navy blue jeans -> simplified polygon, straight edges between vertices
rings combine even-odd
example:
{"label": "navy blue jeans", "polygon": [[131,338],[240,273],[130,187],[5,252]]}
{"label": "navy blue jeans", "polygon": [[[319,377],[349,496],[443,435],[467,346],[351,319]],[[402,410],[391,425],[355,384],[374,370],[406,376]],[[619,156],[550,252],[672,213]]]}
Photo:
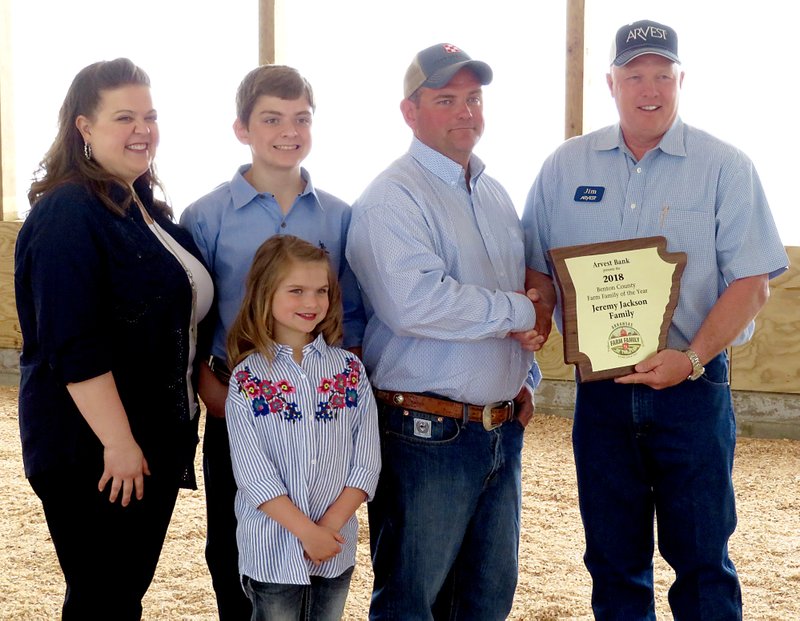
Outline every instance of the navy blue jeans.
{"label": "navy blue jeans", "polygon": [[244,589],[252,604],[253,610],[252,621],[339,621],[342,617],[354,567],[351,567],[336,578],[325,578],[311,575],[311,585],[265,583],[256,581],[244,575],[243,580]]}
{"label": "navy blue jeans", "polygon": [[720,355],[706,366],[706,374],[694,382],[686,381],[660,392],[642,385],[620,385],[608,380],[578,384],[573,435],[581,514],[586,536],[585,563],[593,579],[592,606],[596,619],[655,619],[653,585],[654,517],[657,522],[658,544],[661,554],[677,574],[667,596],[675,620],[741,620],[741,591],[734,565],[729,558],[727,543],[736,526],[736,519],[732,473],[735,443],[735,424],[728,379],[727,357]]}
{"label": "navy blue jeans", "polygon": [[517,581],[521,498],[521,454],[524,430],[515,419],[490,432],[479,423],[462,421],[380,404],[379,408],[381,429],[382,469],[375,498],[368,506],[374,579],[370,616],[371,620],[427,621],[433,619],[449,619],[490,621],[506,619],[511,609]]}

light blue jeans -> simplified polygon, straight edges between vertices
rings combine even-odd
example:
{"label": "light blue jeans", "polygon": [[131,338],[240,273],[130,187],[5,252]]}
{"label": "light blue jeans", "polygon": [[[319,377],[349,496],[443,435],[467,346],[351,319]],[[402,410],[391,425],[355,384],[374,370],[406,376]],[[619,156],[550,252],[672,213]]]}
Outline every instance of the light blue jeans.
{"label": "light blue jeans", "polygon": [[251,621],[338,621],[342,618],[353,570],[353,566],[335,578],[324,578],[317,576],[311,576],[311,585],[265,583],[253,580],[245,575],[242,580],[243,587],[253,606]]}
{"label": "light blue jeans", "polygon": [[511,610],[517,580],[521,498],[521,454],[524,430],[515,419],[490,432],[481,425],[380,404],[382,467],[377,494],[369,506],[371,549],[375,579],[370,612],[370,620],[428,621],[433,619],[490,621],[506,619]]}
{"label": "light blue jeans", "polygon": [[741,592],[735,568],[729,557],[727,544],[736,524],[732,470],[735,442],[735,424],[729,385],[727,358],[722,354],[707,364],[705,376],[659,391],[640,385],[623,385],[608,381],[589,382],[578,385],[573,438],[581,513],[586,537],[585,563],[593,579],[592,607],[597,620],[655,620],[653,585],[654,515],[657,521],[659,551],[676,573],[668,597],[674,620],[741,620],[742,614]]}

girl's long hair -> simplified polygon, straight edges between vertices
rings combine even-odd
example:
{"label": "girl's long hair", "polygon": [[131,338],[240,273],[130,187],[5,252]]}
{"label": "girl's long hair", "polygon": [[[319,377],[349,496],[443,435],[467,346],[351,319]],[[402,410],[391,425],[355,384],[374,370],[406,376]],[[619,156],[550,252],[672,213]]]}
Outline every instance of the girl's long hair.
{"label": "girl's long hair", "polygon": [[234,367],[251,353],[258,352],[270,361],[274,359],[276,344],[274,337],[274,321],[271,307],[273,298],[278,286],[296,263],[323,263],[327,266],[329,307],[326,316],[314,329],[313,336],[321,334],[328,345],[337,345],[341,342],[343,315],[340,288],[326,251],[294,236],[288,235],[276,235],[264,242],[257,251],[247,277],[245,295],[240,309],[227,337],[227,355],[230,368]]}
{"label": "girl's long hair", "polygon": [[[127,187],[125,183],[108,172],[93,159],[87,160],[84,154],[84,142],[75,122],[80,115],[94,119],[103,91],[111,90],[130,85],[150,86],[150,80],[147,74],[126,57],[94,63],[81,70],[74,78],[59,112],[57,136],[34,173],[34,180],[28,192],[28,198],[32,207],[47,192],[64,183],[75,182],[85,184],[102,202],[108,209],[120,216],[125,214],[132,198],[128,198],[122,205],[118,204],[111,198],[109,190],[112,185]],[[150,190],[157,186],[163,195],[163,187],[152,165],[137,181],[145,181]],[[155,208],[171,218],[172,212],[164,201],[155,201]]]}

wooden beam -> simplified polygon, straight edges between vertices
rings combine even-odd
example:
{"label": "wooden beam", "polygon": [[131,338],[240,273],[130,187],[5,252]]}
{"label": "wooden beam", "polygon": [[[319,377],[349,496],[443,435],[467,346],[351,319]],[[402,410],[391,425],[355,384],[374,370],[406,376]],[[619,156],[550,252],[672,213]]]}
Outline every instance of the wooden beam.
{"label": "wooden beam", "polygon": [[11,3],[3,1],[0,5],[0,220],[16,220],[18,216],[15,175],[16,171],[14,152],[14,134],[12,96],[11,84],[12,80],[11,17]]}
{"label": "wooden beam", "polygon": [[565,140],[583,133],[583,96],[584,62],[584,48],[585,0],[567,0],[566,39],[565,109]]}
{"label": "wooden beam", "polygon": [[275,0],[259,0],[259,64],[274,64],[276,57]]}

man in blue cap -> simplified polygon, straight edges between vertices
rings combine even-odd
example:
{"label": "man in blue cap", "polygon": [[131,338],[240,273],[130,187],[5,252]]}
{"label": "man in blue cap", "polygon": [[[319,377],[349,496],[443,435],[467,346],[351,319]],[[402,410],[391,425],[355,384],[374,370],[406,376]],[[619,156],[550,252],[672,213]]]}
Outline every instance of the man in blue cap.
{"label": "man in blue cap", "polygon": [[[616,379],[580,383],[577,387],[573,440],[581,512],[586,538],[585,562],[593,581],[592,607],[597,620],[655,619],[653,581],[654,515],[657,519],[659,550],[676,573],[668,598],[675,619],[741,620],[741,588],[726,546],[736,524],[732,471],[736,433],[725,348],[748,341],[753,332],[753,319],[768,298],[768,280],[786,270],[788,261],[754,165],[743,153],[704,132],[683,123],[677,112],[682,77],[676,32],[668,26],[645,20],[620,27],[613,43],[607,82],[619,112],[619,123],[566,142],[546,160],[530,192],[523,217],[530,285],[536,284],[548,305],[556,304],[547,253],[551,248],[664,235],[668,252],[686,252],[687,261],[665,349],[636,365],[634,373]],[[586,188],[592,188],[594,201],[580,202]]]}
{"label": "man in blue cap", "polygon": [[403,620],[458,619],[488,621],[506,619],[511,609],[516,584],[521,500],[521,452],[524,428],[533,413],[532,393],[540,377],[532,352],[543,342],[534,330],[536,293],[524,294],[524,246],[520,222],[506,191],[484,172],[484,164],[471,153],[483,133],[483,87],[492,80],[491,68],[448,43],[426,48],[415,57],[406,74],[401,111],[415,137],[408,152],[377,177],[354,204],[346,254],[364,292],[368,321],[363,346],[364,359],[379,401],[383,465],[378,491],[368,510],[375,582],[369,618]]}

